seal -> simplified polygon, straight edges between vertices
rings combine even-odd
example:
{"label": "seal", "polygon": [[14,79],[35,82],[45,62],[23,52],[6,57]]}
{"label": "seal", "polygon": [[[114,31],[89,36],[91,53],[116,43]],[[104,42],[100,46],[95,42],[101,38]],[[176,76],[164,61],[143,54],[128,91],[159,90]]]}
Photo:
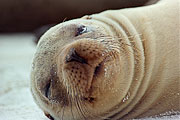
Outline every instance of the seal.
{"label": "seal", "polygon": [[77,120],[88,119],[92,120],[109,119],[113,120],[139,118],[158,115],[169,111],[180,112],[180,105],[179,101],[180,97],[179,82],[180,75],[179,64],[179,33],[180,27],[178,13],[178,1],[167,0],[163,0],[154,5],[147,6],[143,7],[118,10],[110,10],[97,14],[69,21],[56,25],[46,32],[41,38],[38,44],[37,50],[34,57],[31,75],[31,89],[33,97],[38,105],[50,119],[61,120]]}

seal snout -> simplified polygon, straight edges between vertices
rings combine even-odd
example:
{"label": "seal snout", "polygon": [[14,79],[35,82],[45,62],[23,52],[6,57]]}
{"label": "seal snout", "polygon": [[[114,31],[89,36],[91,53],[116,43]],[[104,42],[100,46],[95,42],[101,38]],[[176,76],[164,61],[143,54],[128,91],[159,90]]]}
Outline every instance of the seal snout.
{"label": "seal snout", "polygon": [[[88,98],[87,100],[89,101],[93,101],[94,98],[89,99],[88,97],[92,92],[93,90],[93,84],[94,80],[97,80],[98,76],[98,74],[102,72],[101,69],[101,64],[105,58],[106,57],[105,52],[106,49],[104,45],[94,40],[88,39],[81,39],[70,44],[65,47],[58,58],[58,66],[59,71],[62,71],[62,75],[64,80],[63,83],[66,88],[67,86],[67,91],[73,96],[79,96],[79,94],[81,98]],[[69,90],[72,89],[74,90]]]}
{"label": "seal snout", "polygon": [[79,56],[75,49],[76,48],[71,48],[69,51],[69,52],[66,57],[65,60],[66,63],[70,62],[74,62],[75,61],[83,64],[87,64],[87,62],[84,58]]}

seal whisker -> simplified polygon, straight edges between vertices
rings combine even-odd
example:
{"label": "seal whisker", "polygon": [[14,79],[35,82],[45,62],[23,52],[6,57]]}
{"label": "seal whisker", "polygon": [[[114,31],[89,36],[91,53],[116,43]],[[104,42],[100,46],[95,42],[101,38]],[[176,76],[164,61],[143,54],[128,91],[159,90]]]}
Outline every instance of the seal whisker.
{"label": "seal whisker", "polygon": [[[99,39],[101,37],[104,38],[102,37],[106,38],[110,38],[122,40],[124,39],[118,36],[105,35],[100,35],[102,36],[99,36]],[[137,36],[142,36],[142,34],[138,34],[134,35],[131,35],[126,38],[133,38]],[[134,42],[134,41],[133,40],[133,42]]]}
{"label": "seal whisker", "polygon": [[[71,83],[70,80],[70,78],[65,79],[67,80],[68,84],[69,85],[65,87],[69,87],[66,89],[69,89],[68,95],[70,99],[71,105],[71,111],[73,119],[75,120],[73,113],[72,107],[72,103],[75,102],[76,103],[76,100],[73,99],[75,98],[77,93],[75,93],[76,89],[75,91],[74,88]],[[75,105],[76,110],[77,109],[78,114],[80,114],[78,108],[76,104]]]}
{"label": "seal whisker", "polygon": [[[83,111],[84,111],[84,114],[88,114],[89,116],[88,117],[94,118],[92,117],[93,115],[85,108],[87,107],[85,103],[80,99],[79,98],[79,102]],[[81,98],[82,98],[82,97],[81,96]],[[82,105],[83,105],[83,106],[82,107]]]}
{"label": "seal whisker", "polygon": [[133,45],[132,45],[122,42],[123,45],[126,45],[133,48],[133,50],[141,52],[140,51],[140,49],[139,49]]}
{"label": "seal whisker", "polygon": [[73,97],[74,104],[75,102],[75,107],[77,111],[79,116],[81,117],[81,113],[79,109],[77,104],[77,100],[74,98]]}
{"label": "seal whisker", "polygon": [[[86,114],[87,114],[91,116],[91,118],[94,118],[90,115],[92,114],[87,111],[85,103],[81,101],[83,100],[79,99],[83,97],[83,96],[79,89],[80,88],[75,87],[75,88],[78,93],[79,97],[76,97],[76,100],[74,101],[76,101],[78,105],[80,110],[81,110],[82,114],[86,120],[86,116],[85,118]],[[82,107],[82,105],[83,105],[83,106]]]}
{"label": "seal whisker", "polygon": [[[74,86],[70,87],[72,88],[72,91],[74,96],[72,96],[72,100],[74,101],[75,105],[75,107],[80,117],[82,114],[83,118],[84,116],[77,102],[78,102],[77,96],[79,91],[78,91],[76,87],[72,87]],[[77,91],[76,92],[76,93],[73,92]],[[73,89],[75,88],[76,90]],[[72,95],[72,94],[71,93],[71,95]]]}
{"label": "seal whisker", "polygon": [[[77,86],[74,87],[72,87],[73,91],[75,91],[77,92],[74,97],[74,100],[76,104],[77,111],[80,111],[77,113],[81,112],[79,113],[84,117],[82,118],[86,119],[85,115],[86,116],[84,111],[81,106],[80,99],[78,99],[82,97],[82,95],[80,91],[77,87]],[[74,89],[75,89],[76,90],[74,90]]]}
{"label": "seal whisker", "polygon": [[78,97],[75,97],[77,105],[77,107],[84,119],[86,120],[86,118],[82,109],[81,109]]}
{"label": "seal whisker", "polygon": [[[89,115],[88,118],[93,119],[95,118],[100,120],[105,119],[105,118],[99,115],[98,116],[93,114],[86,109],[87,106],[86,105],[83,101],[82,103],[82,100],[79,99],[78,101],[80,102],[80,107],[82,107],[82,110],[86,113]],[[81,91],[80,93],[81,95],[79,96],[82,96]],[[83,104],[83,108],[82,106]],[[79,91],[79,90],[78,89],[78,91]],[[85,110],[86,111],[84,111],[84,110]]]}
{"label": "seal whisker", "polygon": [[86,117],[85,113],[86,114],[82,108],[81,105],[81,104],[80,100],[81,102],[80,98],[83,96],[80,91],[78,87],[75,87],[78,94],[76,95],[80,95],[76,97],[76,101],[79,109],[82,114],[82,116],[86,119],[85,115]]}
{"label": "seal whisker", "polygon": [[[121,40],[118,42],[122,43],[120,42],[124,42],[122,40],[125,39],[117,36],[113,37],[115,36],[105,35],[104,35],[99,37],[100,38],[112,40],[114,41],[114,39]],[[131,39],[137,36],[142,36],[142,34],[135,34],[137,35],[132,36],[134,35],[130,36],[126,37],[129,39]],[[128,42],[132,43],[136,42],[131,40]],[[140,40],[143,41],[145,41],[145,39]],[[130,44],[129,46],[131,46]],[[107,41],[106,40],[106,42],[107,42]],[[111,42],[112,42],[112,41],[111,40]]]}
{"label": "seal whisker", "polygon": [[93,115],[86,109],[87,107],[85,103],[80,99],[81,97],[82,99],[83,95],[79,88],[77,87],[75,87],[76,90],[74,91],[77,91],[77,95],[80,95],[74,98],[76,98],[76,100],[75,100],[78,106],[78,107],[82,114],[85,120],[86,118],[86,114],[90,115],[88,117],[89,119],[89,117],[94,119],[95,117],[98,118],[100,117],[98,117]]}
{"label": "seal whisker", "polygon": [[[70,87],[70,83],[69,85],[67,82],[64,81],[66,81],[64,77],[63,79],[63,83],[64,82],[67,93],[67,95],[68,99],[70,95],[70,89],[71,91]],[[65,107],[64,100],[62,102],[63,107],[62,105],[62,113],[61,120],[65,119],[64,118]],[[73,105],[71,103],[69,104]],[[70,101],[71,102],[71,100],[69,99]],[[60,113],[61,115],[61,110]]]}
{"label": "seal whisker", "polygon": [[[72,108],[73,110],[72,106],[73,106],[72,96],[68,94],[69,100],[70,100],[71,112],[73,119],[74,120],[75,120],[73,112]],[[72,91],[73,91],[71,88],[69,89]]]}
{"label": "seal whisker", "polygon": [[66,21],[67,19],[67,17],[65,17],[62,22],[62,23]]}
{"label": "seal whisker", "polygon": [[[66,86],[66,88],[69,97],[69,95],[73,102],[75,103],[75,107],[79,115],[79,116],[82,114],[79,112],[78,106],[77,107],[76,100],[74,100],[77,94],[77,93],[74,92],[77,92],[76,90],[74,90],[74,87],[72,85],[70,81],[70,78],[66,78],[66,80],[64,78],[65,86]],[[71,108],[71,111],[72,111],[72,108]],[[67,81],[66,83],[65,81]],[[72,105],[72,104],[71,104]],[[71,107],[72,107],[72,106]],[[73,113],[72,114],[73,114]]]}
{"label": "seal whisker", "polygon": [[65,119],[64,118],[65,105],[63,105],[62,113],[61,120]]}

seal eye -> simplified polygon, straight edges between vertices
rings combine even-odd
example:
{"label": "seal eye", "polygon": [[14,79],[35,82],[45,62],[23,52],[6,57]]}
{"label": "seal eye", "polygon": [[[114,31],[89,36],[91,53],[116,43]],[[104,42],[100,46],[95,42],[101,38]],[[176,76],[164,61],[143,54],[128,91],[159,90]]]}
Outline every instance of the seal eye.
{"label": "seal eye", "polygon": [[78,36],[84,33],[88,32],[88,31],[87,27],[82,25],[83,26],[80,26],[77,30],[76,36]]}
{"label": "seal eye", "polygon": [[45,95],[48,99],[50,95],[50,89],[51,83],[49,82],[45,87]]}

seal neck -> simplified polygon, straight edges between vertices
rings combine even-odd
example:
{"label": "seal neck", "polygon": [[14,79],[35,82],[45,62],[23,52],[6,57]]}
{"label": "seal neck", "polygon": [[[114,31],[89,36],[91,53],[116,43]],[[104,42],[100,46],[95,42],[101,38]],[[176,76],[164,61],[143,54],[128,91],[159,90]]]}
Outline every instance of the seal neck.
{"label": "seal neck", "polygon": [[[111,110],[111,115],[108,115],[114,118],[118,112],[118,116],[123,116],[127,113],[131,111],[133,108],[138,102],[138,100],[134,98],[139,94],[138,89],[142,88],[142,81],[144,76],[145,68],[145,59],[144,50],[143,35],[137,31],[137,28],[131,23],[129,19],[122,14],[111,11],[105,11],[105,12],[92,16],[93,19],[99,22],[105,27],[108,32],[114,39],[116,41],[119,43],[117,47],[119,49],[121,56],[120,54],[121,60],[118,62],[120,62],[121,68],[125,68],[120,72],[126,71],[123,73],[125,77],[123,78],[120,77],[119,80],[127,83],[126,88],[123,89],[123,92],[121,92],[121,99],[120,103]],[[140,99],[143,95],[143,94],[139,95],[141,96]],[[129,106],[131,107],[126,107]]]}

